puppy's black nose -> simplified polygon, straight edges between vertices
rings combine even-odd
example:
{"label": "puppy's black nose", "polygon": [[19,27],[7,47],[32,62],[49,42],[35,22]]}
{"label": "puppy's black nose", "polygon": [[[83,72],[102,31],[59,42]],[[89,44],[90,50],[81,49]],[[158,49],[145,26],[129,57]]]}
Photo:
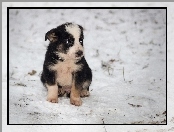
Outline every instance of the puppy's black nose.
{"label": "puppy's black nose", "polygon": [[77,53],[76,51],[76,57],[78,57],[82,56],[83,53],[80,49]]}

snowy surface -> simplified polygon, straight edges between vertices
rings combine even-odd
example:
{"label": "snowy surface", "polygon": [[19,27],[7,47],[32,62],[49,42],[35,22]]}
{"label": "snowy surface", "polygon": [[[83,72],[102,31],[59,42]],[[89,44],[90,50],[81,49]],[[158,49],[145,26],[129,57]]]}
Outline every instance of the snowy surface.
{"label": "snowy surface", "polygon": [[[16,10],[14,9],[9,12],[10,16],[9,23],[9,111],[9,123],[12,124],[166,124],[166,36],[166,21],[165,10],[110,10],[69,10],[62,9],[56,10]],[[63,97],[59,99],[59,104],[52,104],[46,101],[47,90],[42,85],[39,78],[43,63],[46,50],[48,43],[44,41],[44,36],[47,31],[67,21],[78,23],[84,27],[85,41],[84,39],[85,55],[86,59],[93,72],[93,81],[90,90],[91,96],[87,98],[82,98],[83,104],[79,107],[74,106],[69,103],[69,98]],[[56,131],[59,127],[68,131],[76,131],[81,129],[84,131],[102,131],[123,130],[152,131],[156,130],[169,131],[174,131],[174,115],[168,117],[168,126],[131,126],[127,128],[123,126],[91,126],[87,128],[87,126],[72,127],[62,126],[21,126],[20,128],[13,126],[5,126],[7,117],[3,116],[3,130],[6,131],[43,131],[46,129],[50,131]],[[171,89],[172,85],[173,72],[172,65],[174,61],[172,57],[172,51],[174,47],[171,45],[172,39],[171,34],[173,34],[172,25],[174,18],[171,10],[172,6],[170,3],[165,3],[166,5],[155,4],[151,3],[139,3],[132,6],[169,6],[168,13],[168,24],[171,28],[167,30],[169,35],[168,42],[168,62],[169,60],[168,70],[172,71],[168,75],[168,114],[171,115],[172,109],[171,103],[173,90]],[[6,73],[3,71],[2,96],[3,114],[6,115],[7,110],[6,106],[7,100]],[[3,53],[6,54],[6,37],[3,37]],[[123,6],[120,4],[108,3],[108,6]],[[14,3],[5,4],[5,6],[18,6]],[[37,73],[33,75],[28,74],[34,69]],[[86,6],[96,5],[89,2]],[[52,3],[49,3],[48,6],[56,6]],[[2,29],[6,28],[6,24],[4,24]],[[47,6],[44,3],[39,6]],[[127,7],[132,5],[128,2]],[[7,13],[4,8],[3,13]],[[3,62],[7,62],[4,57]],[[5,29],[2,33],[6,34]]]}

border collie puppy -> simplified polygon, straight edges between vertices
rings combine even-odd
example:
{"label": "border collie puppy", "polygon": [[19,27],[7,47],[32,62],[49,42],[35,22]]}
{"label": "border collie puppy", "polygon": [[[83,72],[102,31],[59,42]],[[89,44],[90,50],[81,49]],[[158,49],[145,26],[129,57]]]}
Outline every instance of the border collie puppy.
{"label": "border collie puppy", "polygon": [[45,34],[45,41],[48,39],[50,42],[47,48],[47,50],[45,56],[45,60],[43,66],[43,70],[41,76],[41,80],[43,84],[47,89],[48,90],[47,101],[54,103],[58,103],[58,95],[64,95],[65,93],[69,93],[70,95],[70,103],[77,106],[83,105],[80,97],[85,97],[89,96],[89,87],[91,83],[92,79],[92,72],[85,59],[84,54],[83,40],[84,38],[83,31],[83,27],[79,25],[72,23],[66,23],[52,29]]}

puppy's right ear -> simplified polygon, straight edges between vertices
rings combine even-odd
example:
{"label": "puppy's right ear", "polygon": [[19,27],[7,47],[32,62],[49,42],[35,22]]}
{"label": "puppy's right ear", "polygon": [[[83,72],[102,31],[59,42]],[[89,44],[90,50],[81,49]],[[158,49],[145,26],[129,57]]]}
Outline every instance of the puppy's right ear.
{"label": "puppy's right ear", "polygon": [[58,36],[56,34],[56,28],[55,28],[53,29],[52,29],[45,34],[45,42],[47,39],[51,42],[54,42],[58,40]]}

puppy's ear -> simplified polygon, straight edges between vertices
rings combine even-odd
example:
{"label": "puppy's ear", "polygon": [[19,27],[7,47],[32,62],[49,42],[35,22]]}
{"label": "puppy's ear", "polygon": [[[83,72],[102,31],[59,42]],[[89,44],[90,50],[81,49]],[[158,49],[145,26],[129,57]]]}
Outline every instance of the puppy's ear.
{"label": "puppy's ear", "polygon": [[85,29],[80,25],[78,25],[81,30],[83,31]]}
{"label": "puppy's ear", "polygon": [[52,29],[45,34],[45,42],[47,39],[51,42],[54,42],[58,40],[58,36],[56,34],[56,28],[55,28],[53,29]]}

